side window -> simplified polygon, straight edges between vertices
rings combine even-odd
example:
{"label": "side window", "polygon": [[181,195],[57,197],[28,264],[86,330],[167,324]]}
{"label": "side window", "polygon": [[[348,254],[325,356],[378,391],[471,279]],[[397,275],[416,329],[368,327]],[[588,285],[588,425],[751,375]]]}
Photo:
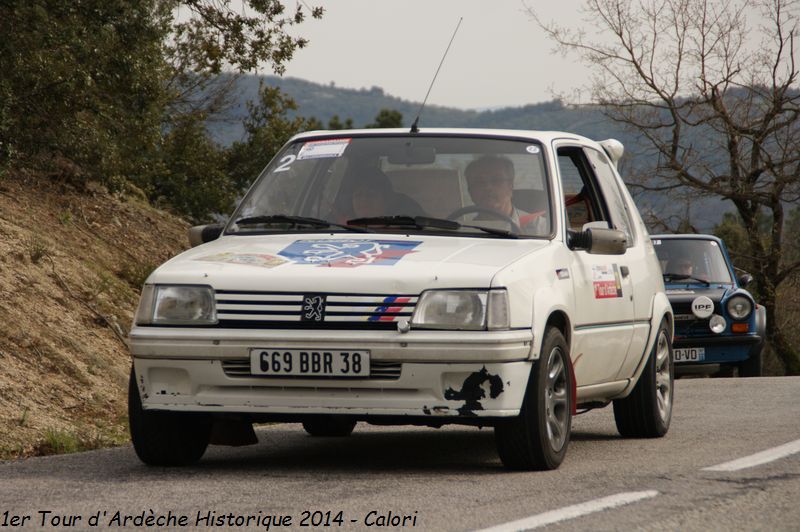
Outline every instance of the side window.
{"label": "side window", "polygon": [[610,211],[610,215],[614,228],[623,231],[627,236],[629,248],[634,243],[632,227],[633,227],[629,211],[613,169],[605,154],[593,149],[586,149],[585,151],[594,170]]}
{"label": "side window", "polygon": [[585,223],[597,221],[609,221],[604,205],[598,192],[598,187],[582,149],[575,147],[563,147],[558,149],[558,162],[561,178],[568,225],[569,229],[580,231]]}

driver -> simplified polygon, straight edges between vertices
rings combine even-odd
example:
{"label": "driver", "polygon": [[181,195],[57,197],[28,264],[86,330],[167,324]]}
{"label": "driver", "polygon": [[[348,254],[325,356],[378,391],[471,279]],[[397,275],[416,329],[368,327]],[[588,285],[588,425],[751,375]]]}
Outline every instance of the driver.
{"label": "driver", "polygon": [[690,258],[685,256],[680,256],[671,260],[669,264],[668,273],[679,276],[692,277],[694,274],[694,265]]}
{"label": "driver", "polygon": [[[487,155],[474,160],[466,167],[465,172],[469,193],[475,205],[480,208],[492,211],[509,218],[525,233],[544,233],[545,218],[537,213],[533,215],[516,208],[512,202],[514,181],[515,175],[513,162],[509,159],[501,156]],[[483,219],[480,215],[477,219]]]}

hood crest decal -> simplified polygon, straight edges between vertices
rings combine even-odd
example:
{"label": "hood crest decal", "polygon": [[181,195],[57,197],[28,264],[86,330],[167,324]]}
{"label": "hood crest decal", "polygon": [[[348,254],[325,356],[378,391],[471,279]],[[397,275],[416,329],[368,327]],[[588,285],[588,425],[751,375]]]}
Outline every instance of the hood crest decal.
{"label": "hood crest decal", "polygon": [[286,259],[269,254],[251,253],[224,252],[215,254],[200,256],[192,260],[200,261],[224,263],[237,264],[261,267],[266,268],[272,268],[288,262]]}
{"label": "hood crest decal", "polygon": [[319,240],[297,240],[279,252],[280,256],[284,257],[297,264],[314,265],[325,267],[337,267],[352,268],[362,266],[392,266],[402,258],[413,251],[422,241],[367,240],[359,239],[321,239]]}

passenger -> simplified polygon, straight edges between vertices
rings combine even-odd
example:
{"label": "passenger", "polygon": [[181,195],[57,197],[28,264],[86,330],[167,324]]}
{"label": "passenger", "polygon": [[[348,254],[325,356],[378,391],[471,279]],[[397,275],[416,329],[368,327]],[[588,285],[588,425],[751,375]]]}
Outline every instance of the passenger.
{"label": "passenger", "polygon": [[339,223],[344,223],[348,220],[359,218],[383,216],[388,215],[394,193],[393,188],[387,176],[380,170],[376,168],[368,168],[358,172],[349,197],[344,197],[341,206],[331,215]]}
{"label": "passenger", "polygon": [[[519,227],[522,232],[540,234],[545,233],[546,217],[541,212],[532,214],[516,208],[512,203],[515,175],[513,162],[506,157],[487,155],[473,161],[466,167],[465,172],[470,196],[476,206],[506,216]],[[489,219],[479,214],[475,220]]]}
{"label": "passenger", "polygon": [[355,185],[351,198],[353,218],[370,217],[382,216],[387,215],[389,204],[393,195],[393,190],[388,178],[384,173],[379,170],[375,169],[362,177]]}
{"label": "passenger", "polygon": [[425,212],[417,202],[405,194],[396,193],[388,177],[379,168],[369,168],[359,172],[352,189],[351,195],[342,211],[344,215],[336,217],[343,223],[347,220],[368,217],[393,216],[424,216]]}

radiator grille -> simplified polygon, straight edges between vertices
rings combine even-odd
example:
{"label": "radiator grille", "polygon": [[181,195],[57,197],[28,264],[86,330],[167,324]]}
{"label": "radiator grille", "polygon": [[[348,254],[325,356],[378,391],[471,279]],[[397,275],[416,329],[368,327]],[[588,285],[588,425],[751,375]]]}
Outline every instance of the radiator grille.
{"label": "radiator grille", "polygon": [[[673,311],[675,318],[675,331],[676,335],[681,336],[708,335],[710,332],[709,326],[710,318],[699,319],[692,313],[691,302],[685,303],[676,303],[672,304]],[[720,310],[719,303],[715,302],[714,312],[719,314]]]}
{"label": "radiator grille", "polygon": [[215,295],[218,321],[217,327],[246,328],[281,328],[390,329],[396,328],[398,320],[410,320],[419,296],[413,295],[383,294],[351,294],[295,293],[217,290]]}

